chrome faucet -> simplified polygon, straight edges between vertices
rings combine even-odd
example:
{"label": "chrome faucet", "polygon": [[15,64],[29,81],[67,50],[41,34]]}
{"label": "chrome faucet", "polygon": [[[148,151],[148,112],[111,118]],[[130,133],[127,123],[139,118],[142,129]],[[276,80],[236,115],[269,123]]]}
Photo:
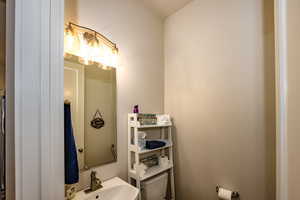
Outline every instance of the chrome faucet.
{"label": "chrome faucet", "polygon": [[103,187],[102,184],[101,180],[100,179],[96,177],[96,173],[97,172],[93,171],[91,173],[91,179],[90,188],[86,190],[85,189],[85,193],[89,193],[97,190]]}

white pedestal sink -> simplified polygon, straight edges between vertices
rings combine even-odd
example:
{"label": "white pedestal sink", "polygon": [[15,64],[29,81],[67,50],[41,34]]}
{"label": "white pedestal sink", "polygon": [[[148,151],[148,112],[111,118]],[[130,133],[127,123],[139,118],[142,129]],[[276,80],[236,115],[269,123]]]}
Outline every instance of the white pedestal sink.
{"label": "white pedestal sink", "polygon": [[87,194],[83,191],[78,192],[74,200],[136,200],[138,196],[139,192],[139,190],[133,186],[127,183],[121,179],[117,177],[104,182],[103,182],[102,186],[104,187],[100,189],[91,193]]}

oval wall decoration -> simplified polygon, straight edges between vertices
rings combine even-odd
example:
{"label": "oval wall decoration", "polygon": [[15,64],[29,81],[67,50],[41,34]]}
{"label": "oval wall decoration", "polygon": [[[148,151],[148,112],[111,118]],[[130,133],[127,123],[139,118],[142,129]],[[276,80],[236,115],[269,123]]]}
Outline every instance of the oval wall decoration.
{"label": "oval wall decoration", "polygon": [[99,110],[99,108],[94,115],[93,119],[91,121],[91,123],[90,123],[93,128],[97,129],[101,129],[103,126],[104,128],[105,122]]}

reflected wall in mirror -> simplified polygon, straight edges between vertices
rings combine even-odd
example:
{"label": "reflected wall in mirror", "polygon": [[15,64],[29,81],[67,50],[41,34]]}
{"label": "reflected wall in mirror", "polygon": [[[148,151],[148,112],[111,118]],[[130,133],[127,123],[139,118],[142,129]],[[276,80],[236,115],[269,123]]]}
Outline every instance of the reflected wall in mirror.
{"label": "reflected wall in mirror", "polygon": [[77,59],[70,58],[65,60],[64,75],[64,97],[71,105],[71,110],[73,129],[77,150],[78,162],[80,170],[85,170],[116,161],[117,159],[117,152],[116,145],[117,139],[116,94],[116,69],[109,67],[104,68],[97,65],[84,65],[78,62]]}

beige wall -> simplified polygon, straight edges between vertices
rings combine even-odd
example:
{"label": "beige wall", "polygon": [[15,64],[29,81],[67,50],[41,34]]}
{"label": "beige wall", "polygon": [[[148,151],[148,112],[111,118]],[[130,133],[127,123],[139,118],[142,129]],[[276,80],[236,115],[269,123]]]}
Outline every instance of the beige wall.
{"label": "beige wall", "polygon": [[173,116],[176,128],[176,150],[175,154],[176,162],[176,185],[178,200],[200,200],[198,199],[212,200],[216,199],[215,186],[219,185],[239,191],[244,200],[275,200],[275,92],[273,22],[273,0],[248,0],[242,1],[230,0],[226,1],[212,0],[196,0],[166,20],[165,29],[165,111]]}
{"label": "beige wall", "polygon": [[[99,175],[103,180],[114,176],[120,176],[127,180],[127,113],[131,112],[134,104],[140,104],[141,111],[154,113],[159,112],[163,112],[164,85],[163,54],[163,23],[160,18],[154,15],[138,0],[66,0],[66,22],[70,19],[82,25],[87,26],[105,35],[117,44],[120,50],[119,66],[117,70],[117,104],[118,116],[117,120],[118,136],[118,162],[98,168]],[[84,173],[81,177],[81,186],[85,186],[89,184],[89,173]]]}
{"label": "beige wall", "polygon": [[288,175],[289,183],[288,185],[289,189],[289,200],[298,200],[300,197],[299,193],[300,183],[299,168],[300,170],[300,161],[299,157],[300,153],[300,125],[299,121],[300,117],[300,57],[300,50],[300,1],[296,0],[287,0],[288,4],[287,28],[288,34],[288,77],[288,97],[287,101],[288,107],[288,114],[287,118],[288,126],[288,165],[289,177]]}
{"label": "beige wall", "polygon": [[1,64],[0,62],[0,90],[3,89],[5,89],[5,64]]}

